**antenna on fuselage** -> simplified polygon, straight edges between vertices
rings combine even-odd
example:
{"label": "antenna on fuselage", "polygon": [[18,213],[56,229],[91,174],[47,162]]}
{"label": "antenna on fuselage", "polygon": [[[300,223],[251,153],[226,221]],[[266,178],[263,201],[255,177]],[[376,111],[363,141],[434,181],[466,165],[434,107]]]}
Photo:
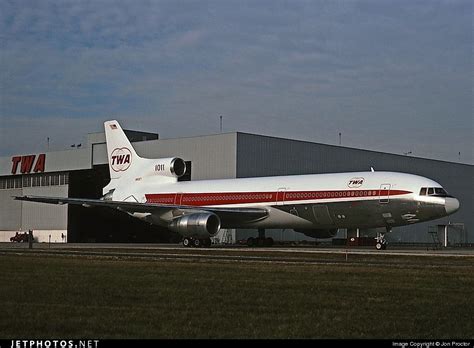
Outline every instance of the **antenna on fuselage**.
{"label": "antenna on fuselage", "polygon": [[370,167],[371,172],[375,172],[374,168],[372,167]]}

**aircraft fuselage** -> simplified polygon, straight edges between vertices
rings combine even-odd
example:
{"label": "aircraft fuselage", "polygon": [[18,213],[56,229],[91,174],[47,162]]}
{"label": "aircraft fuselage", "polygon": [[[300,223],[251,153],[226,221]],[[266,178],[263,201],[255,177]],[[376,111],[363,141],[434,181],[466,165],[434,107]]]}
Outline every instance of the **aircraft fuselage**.
{"label": "aircraft fuselage", "polygon": [[153,177],[138,180],[132,191],[118,187],[113,197],[114,200],[130,200],[144,203],[163,204],[190,207],[211,207],[232,208],[265,207],[268,211],[268,217],[255,221],[242,223],[236,220],[221,226],[227,228],[289,228],[300,229],[323,228],[368,228],[401,226],[443,217],[455,210],[460,205],[455,198],[448,196],[420,196],[421,188],[442,188],[435,181],[416,175],[393,172],[350,172],[340,173],[233,179],[191,181],[187,182],[159,183],[154,182]]}

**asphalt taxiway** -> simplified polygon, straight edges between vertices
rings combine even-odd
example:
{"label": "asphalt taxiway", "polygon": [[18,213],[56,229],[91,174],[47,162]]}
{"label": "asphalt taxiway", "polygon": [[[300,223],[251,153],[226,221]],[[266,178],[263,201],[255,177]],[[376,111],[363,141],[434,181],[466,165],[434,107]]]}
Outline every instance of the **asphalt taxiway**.
{"label": "asphalt taxiway", "polygon": [[[33,243],[33,249],[127,249],[135,250],[137,249],[150,250],[211,250],[228,251],[255,252],[261,251],[301,253],[325,253],[332,254],[336,253],[367,254],[380,254],[422,256],[459,256],[474,257],[474,248],[457,248],[453,247],[445,248],[441,247],[437,249],[432,248],[414,247],[402,247],[396,246],[380,251],[372,247],[365,247],[327,246],[323,247],[315,246],[294,246],[290,247],[284,246],[262,247],[252,247],[233,245],[213,245],[207,248],[201,247],[197,248],[191,247],[185,247],[180,244],[148,243],[46,243]],[[12,243],[5,242],[0,244],[0,249],[28,249],[28,243]]]}
{"label": "asphalt taxiway", "polygon": [[382,251],[378,251],[369,247],[322,247],[318,246],[290,247],[285,246],[263,247],[231,246],[213,245],[208,248],[195,248],[185,247],[179,244],[154,244],[96,243],[34,243],[30,250],[28,243],[0,243],[0,254],[25,254],[86,257],[122,259],[138,259],[199,262],[247,262],[325,264],[344,263],[361,263],[379,265],[393,265],[414,264],[418,263],[442,266],[447,257],[457,259],[456,265],[474,267],[474,248],[443,248],[435,250],[424,248],[392,248]]}

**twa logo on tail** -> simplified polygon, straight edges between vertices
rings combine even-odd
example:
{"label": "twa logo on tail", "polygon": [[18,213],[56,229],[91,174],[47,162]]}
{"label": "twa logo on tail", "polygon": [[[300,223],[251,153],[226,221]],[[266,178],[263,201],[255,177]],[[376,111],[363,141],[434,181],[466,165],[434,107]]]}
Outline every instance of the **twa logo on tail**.
{"label": "twa logo on tail", "polygon": [[111,156],[110,161],[110,165],[112,169],[116,172],[125,171],[130,167],[132,159],[132,155],[130,150],[128,148],[124,147],[122,148],[117,148],[113,150]]}

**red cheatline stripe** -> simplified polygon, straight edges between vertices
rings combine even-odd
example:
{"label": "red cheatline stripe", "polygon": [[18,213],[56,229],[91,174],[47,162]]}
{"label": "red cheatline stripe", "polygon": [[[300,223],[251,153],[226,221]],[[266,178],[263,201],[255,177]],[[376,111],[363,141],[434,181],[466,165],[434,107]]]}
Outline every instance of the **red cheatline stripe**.
{"label": "red cheatline stripe", "polygon": [[152,194],[146,194],[145,196],[148,203],[169,204],[193,206],[216,205],[242,204],[263,203],[290,202],[299,201],[333,199],[343,199],[365,197],[373,197],[377,199],[381,196],[382,197],[402,195],[411,193],[410,191],[398,190],[384,190],[374,189],[372,190],[353,190],[319,191],[290,191],[268,192],[238,192],[206,193],[174,193]]}

